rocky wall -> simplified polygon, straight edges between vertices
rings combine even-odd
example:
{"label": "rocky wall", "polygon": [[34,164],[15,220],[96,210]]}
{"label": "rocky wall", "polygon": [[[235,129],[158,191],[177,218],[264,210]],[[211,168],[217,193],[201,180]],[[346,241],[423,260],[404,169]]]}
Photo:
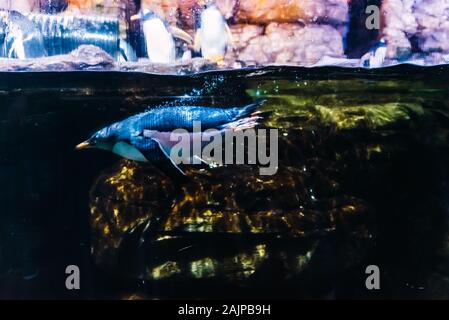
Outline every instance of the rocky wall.
{"label": "rocky wall", "polygon": [[[234,48],[227,53],[227,58],[262,64],[272,63],[293,64],[312,64],[318,62],[323,56],[344,57],[344,39],[348,17],[348,0],[239,0],[216,0],[215,3],[223,14],[228,20],[234,39]],[[155,12],[171,24],[176,25],[186,30],[193,35],[195,31],[195,22],[199,16],[203,6],[213,1],[195,0],[142,0],[141,7]],[[88,6],[92,8],[99,7],[94,5],[93,0],[88,1],[70,0],[67,10],[73,12],[86,11]]]}
{"label": "rocky wall", "polygon": [[[0,9],[12,9],[26,14],[39,11],[70,15],[102,15],[118,17],[120,21],[120,37],[126,39],[142,58],[146,56],[142,48],[142,38],[139,22],[132,22],[130,17],[138,12],[141,8],[153,11],[169,23],[185,30],[193,37],[197,29],[197,22],[205,5],[213,3],[218,7],[229,24],[234,42],[228,49],[226,56],[227,61],[241,61],[247,64],[290,64],[299,65],[332,64],[359,66],[364,64],[359,59],[372,49],[380,38],[385,38],[387,45],[386,60],[380,59],[382,66],[404,61],[415,62],[421,58],[421,64],[432,64],[447,61],[449,52],[449,0],[261,0],[15,0],[0,0]],[[381,7],[381,30],[366,30],[365,21],[368,16],[365,11],[366,7],[373,4]]]}
{"label": "rocky wall", "polygon": [[449,0],[384,0],[382,7],[384,22],[384,27],[381,34],[386,38],[388,45],[388,57],[407,59],[412,53],[423,53],[427,54],[435,52],[449,54]]}

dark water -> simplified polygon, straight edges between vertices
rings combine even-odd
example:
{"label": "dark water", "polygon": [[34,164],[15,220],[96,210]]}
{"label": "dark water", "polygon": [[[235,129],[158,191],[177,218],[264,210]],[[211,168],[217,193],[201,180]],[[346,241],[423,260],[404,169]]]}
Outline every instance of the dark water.
{"label": "dark water", "polygon": [[[128,73],[89,72],[67,73],[0,73],[0,260],[0,298],[177,298],[182,297],[343,298],[447,298],[449,290],[448,212],[449,96],[447,67],[424,68],[401,66],[379,70],[275,68],[224,73],[207,73],[194,76],[157,76]],[[242,105],[260,98],[268,99],[262,110],[272,113],[260,127],[279,129],[279,171],[274,177],[259,177],[257,168],[250,166],[221,167],[207,170],[189,169],[190,181],[180,185],[150,166],[134,163],[103,151],[76,152],[73,147],[101,127],[157,105],[200,104],[225,107]],[[365,287],[365,267],[371,264],[379,266],[381,273],[381,291],[368,291]],[[65,287],[65,267],[76,264],[81,269],[81,291],[68,291]]]}

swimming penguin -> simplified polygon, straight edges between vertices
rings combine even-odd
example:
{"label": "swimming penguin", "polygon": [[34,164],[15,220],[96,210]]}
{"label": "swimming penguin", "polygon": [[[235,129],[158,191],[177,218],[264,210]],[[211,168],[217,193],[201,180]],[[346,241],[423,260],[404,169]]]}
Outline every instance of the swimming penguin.
{"label": "swimming penguin", "polygon": [[23,59],[43,57],[47,55],[44,45],[44,40],[42,35],[33,23],[26,17],[20,13],[15,11],[10,11],[8,12],[3,12],[1,16],[2,21],[1,22],[5,27],[3,44],[1,52],[2,57]]}
{"label": "swimming penguin", "polygon": [[360,63],[361,67],[372,68],[378,68],[383,66],[386,57],[387,51],[387,44],[385,40],[386,39],[380,39],[373,47],[373,48],[360,59]]}
{"label": "swimming penguin", "polygon": [[176,49],[174,37],[184,40],[191,45],[193,41],[192,37],[182,30],[174,26],[170,26],[153,12],[144,9],[139,15],[132,16],[130,20],[136,20],[140,19],[148,57],[153,63],[163,63],[165,64],[174,63],[176,59]]}
{"label": "swimming penguin", "polygon": [[197,52],[201,50],[201,54],[205,59],[221,63],[224,61],[225,54],[228,46],[233,46],[233,38],[229,27],[227,24],[225,19],[219,9],[214,5],[210,5],[201,13],[199,29],[197,31],[195,37],[194,48]]}
{"label": "swimming penguin", "polygon": [[[177,143],[170,140],[171,133],[177,129],[185,129],[189,133],[194,134],[194,121],[201,121],[201,134],[208,129],[215,128],[218,135],[227,130],[237,130],[251,128],[257,125],[257,121],[263,116],[256,109],[265,101],[258,101],[247,106],[227,109],[197,106],[167,107],[156,108],[150,111],[135,115],[129,118],[106,127],[93,134],[88,140],[79,144],[76,149],[96,148],[106,150],[128,159],[140,162],[150,162],[168,175],[174,178],[186,177],[184,171],[171,157],[171,148]],[[195,163],[193,160],[187,163]],[[201,162],[206,162],[201,158]]]}

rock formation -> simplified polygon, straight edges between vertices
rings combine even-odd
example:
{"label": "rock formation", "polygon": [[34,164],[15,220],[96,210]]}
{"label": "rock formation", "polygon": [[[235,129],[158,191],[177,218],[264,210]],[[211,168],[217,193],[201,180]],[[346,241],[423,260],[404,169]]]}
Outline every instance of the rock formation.
{"label": "rock formation", "polygon": [[408,58],[412,53],[422,52],[427,54],[432,52],[449,53],[449,1],[445,0],[384,0],[382,8],[384,21],[384,27],[382,32],[388,43],[388,58]]}

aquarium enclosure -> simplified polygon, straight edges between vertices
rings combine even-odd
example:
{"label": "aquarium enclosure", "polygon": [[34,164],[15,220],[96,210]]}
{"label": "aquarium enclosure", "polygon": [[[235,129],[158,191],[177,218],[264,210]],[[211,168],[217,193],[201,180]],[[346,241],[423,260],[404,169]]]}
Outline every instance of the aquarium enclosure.
{"label": "aquarium enclosure", "polygon": [[290,299],[449,299],[449,0],[10,0],[0,0],[0,299]]}

